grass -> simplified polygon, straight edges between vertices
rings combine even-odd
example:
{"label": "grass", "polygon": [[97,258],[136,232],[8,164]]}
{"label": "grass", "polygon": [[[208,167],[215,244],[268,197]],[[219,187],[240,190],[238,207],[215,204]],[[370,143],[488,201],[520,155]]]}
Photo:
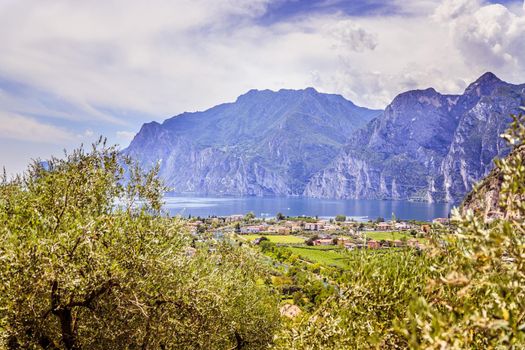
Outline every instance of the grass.
{"label": "grass", "polygon": [[319,250],[341,250],[345,249],[341,246],[337,245],[329,245],[325,246],[319,245],[321,246],[307,246],[308,249]]}
{"label": "grass", "polygon": [[344,262],[347,258],[334,250],[320,249],[317,247],[288,247],[288,249],[292,251],[292,253],[297,255],[306,260],[310,261],[314,263],[319,263],[323,265],[332,266],[342,267],[343,268],[348,265]]}
{"label": "grass", "polygon": [[263,236],[267,238],[270,242],[278,244],[299,244],[304,243],[305,239],[297,236],[289,235],[267,235],[251,234],[248,234],[244,235],[240,235],[238,236],[249,241],[253,241],[255,239]]}
{"label": "grass", "polygon": [[388,232],[379,231],[375,232],[376,231],[372,232],[367,232],[366,235],[367,239],[372,239],[380,241],[381,240],[399,240],[404,237],[408,239],[409,239],[413,237],[407,233],[400,232],[396,231],[392,231]]}
{"label": "grass", "polygon": [[[392,231],[388,232],[379,231],[377,232],[367,232],[366,237],[367,235],[367,239],[373,239],[379,241],[383,240],[390,241],[395,240],[399,240],[404,237],[408,240],[413,238],[409,233],[403,232]],[[428,239],[426,238],[415,238],[415,239],[419,241],[421,243],[427,243]]]}

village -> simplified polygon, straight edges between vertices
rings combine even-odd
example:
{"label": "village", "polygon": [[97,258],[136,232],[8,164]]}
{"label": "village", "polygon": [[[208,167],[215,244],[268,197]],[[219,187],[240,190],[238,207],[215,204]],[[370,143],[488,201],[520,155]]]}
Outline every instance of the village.
{"label": "village", "polygon": [[393,219],[386,221],[382,218],[365,221],[357,221],[342,215],[330,218],[298,217],[285,217],[280,214],[273,218],[257,218],[252,212],[245,215],[233,215],[222,217],[198,218],[190,218],[187,225],[194,236],[204,232],[212,233],[214,237],[222,237],[226,235],[258,245],[264,240],[268,240],[279,245],[343,247],[349,250],[358,249],[383,249],[409,247],[423,250],[430,231],[437,232],[450,224],[450,220],[446,218],[436,218],[431,222],[406,221]]}

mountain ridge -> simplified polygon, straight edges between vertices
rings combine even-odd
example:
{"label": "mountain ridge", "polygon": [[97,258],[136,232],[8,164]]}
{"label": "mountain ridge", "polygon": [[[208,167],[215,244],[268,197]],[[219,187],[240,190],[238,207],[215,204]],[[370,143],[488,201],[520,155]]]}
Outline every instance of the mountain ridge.
{"label": "mountain ridge", "polygon": [[515,85],[504,82],[488,71],[467,87],[462,95],[443,95],[433,89],[413,90],[398,95],[379,117],[369,123],[366,128],[357,131],[330,166],[312,177],[305,190],[305,196],[344,198],[393,199],[451,202],[457,202],[471,189],[473,185],[492,169],[492,160],[497,156],[504,156],[508,150],[499,136],[507,127],[510,113],[517,111],[525,99],[525,85]]}
{"label": "mountain ridge", "polygon": [[264,90],[251,90],[237,98],[235,102],[222,104],[201,112],[185,113],[167,119],[162,123],[145,123],[124,153],[138,159],[142,165],[147,167],[162,159],[161,175],[176,191],[222,194],[264,195],[268,194],[291,195],[300,195],[309,177],[332,159],[354,129],[362,126],[380,112],[357,106],[339,95],[318,93],[313,87],[300,90],[282,89],[278,91]]}
{"label": "mountain ridge", "polygon": [[505,155],[508,150],[498,136],[505,130],[510,113],[514,112],[525,100],[525,86],[506,83],[489,71],[467,86],[462,94],[441,94],[433,88],[406,91],[397,95],[383,111],[360,107],[340,95],[321,93],[310,87],[301,90],[281,89],[277,91],[251,89],[232,102],[221,104],[204,111],[183,113],[160,122],[145,123],[124,153],[134,157],[146,168],[161,160],[161,176],[178,192],[191,192],[203,194],[304,196],[330,198],[386,199],[456,202],[470,190],[473,184],[492,170],[492,158]]}

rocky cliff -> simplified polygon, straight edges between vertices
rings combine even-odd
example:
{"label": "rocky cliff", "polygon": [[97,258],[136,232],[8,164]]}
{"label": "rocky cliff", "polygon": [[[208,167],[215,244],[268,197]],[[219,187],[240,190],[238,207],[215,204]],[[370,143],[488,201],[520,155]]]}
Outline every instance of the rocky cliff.
{"label": "rocky cliff", "polygon": [[472,189],[473,184],[488,174],[493,167],[493,158],[507,155],[508,150],[499,135],[508,127],[509,115],[525,104],[525,85],[515,85],[504,82],[491,73],[486,73],[473,83],[460,95],[444,95],[432,89],[408,91],[397,96],[384,111],[371,110],[357,106],[339,95],[323,94],[311,88],[300,90],[251,90],[232,103],[223,104],[202,112],[184,113],[159,123],[153,122],[144,125],[124,153],[137,159],[146,167],[161,161],[161,175],[175,191],[209,194],[256,195],[302,195],[314,197],[340,198],[387,199],[457,202]]}
{"label": "rocky cliff", "polygon": [[[475,185],[473,190],[465,196],[464,200],[461,205],[461,210],[464,214],[467,210],[471,210],[476,214],[482,216],[485,220],[489,220],[506,217],[506,212],[500,207],[500,197],[503,181],[503,173],[499,168],[495,168],[488,175]],[[517,159],[521,159],[522,165],[525,160],[525,145],[521,145],[513,150],[507,157]],[[520,198],[521,202],[525,200],[523,193]],[[509,198],[516,203],[517,198]]]}
{"label": "rocky cliff", "polygon": [[312,177],[305,189],[304,195],[316,197],[389,199],[454,202],[460,200],[472,187],[474,183],[488,174],[493,167],[493,158],[507,154],[508,150],[499,136],[507,127],[510,120],[509,114],[516,112],[525,101],[525,85],[513,85],[502,81],[491,73],[486,73],[468,87],[462,95],[443,95],[433,89],[410,91],[398,95],[379,117],[369,123],[367,127],[354,133],[349,142],[331,164]]}
{"label": "rocky cliff", "polygon": [[161,165],[160,175],[176,192],[191,192],[205,194],[266,195],[299,195],[303,193],[306,185],[311,176],[329,164],[349,138],[353,131],[363,126],[381,112],[359,107],[339,95],[323,94],[311,88],[301,90],[260,91],[252,90],[241,96],[233,103],[223,104],[202,112],[185,113],[166,120],[161,124],[155,122],[144,125],[124,153],[139,160],[142,165],[148,167],[160,161]]}

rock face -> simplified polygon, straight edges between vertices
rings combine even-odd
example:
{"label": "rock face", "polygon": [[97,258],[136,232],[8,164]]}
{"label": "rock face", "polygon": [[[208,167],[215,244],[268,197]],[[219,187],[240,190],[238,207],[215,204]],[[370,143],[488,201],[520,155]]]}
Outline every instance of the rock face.
{"label": "rock face", "polygon": [[233,103],[222,104],[203,112],[185,113],[166,120],[161,124],[154,122],[145,124],[124,153],[137,159],[145,168],[161,162],[160,174],[174,191],[208,194],[254,195],[300,195],[329,198],[386,199],[457,202],[472,189],[473,184],[487,175],[493,167],[493,158],[507,155],[508,150],[499,136],[507,127],[511,113],[516,113],[525,103],[525,85],[513,85],[502,81],[491,73],[486,73],[459,95],[443,95],[432,89],[409,91],[398,95],[384,111],[371,110],[357,106],[340,96],[320,93],[313,89],[269,91],[252,90],[241,96]]}
{"label": "rock face", "polygon": [[313,176],[307,185],[303,194],[311,197],[389,199],[454,202],[459,200],[472,189],[473,184],[488,174],[493,167],[493,158],[505,156],[508,152],[505,142],[498,137],[507,127],[510,120],[509,114],[519,112],[519,106],[525,105],[525,85],[514,85],[503,82],[491,73],[486,73],[468,87],[462,95],[442,95],[433,89],[409,91],[398,95],[382,114],[372,121],[364,128],[356,132],[330,165]]}
{"label": "rock face", "polygon": [[[464,214],[468,209],[481,216],[487,221],[504,217],[509,216],[509,213],[504,212],[500,205],[500,196],[503,180],[503,172],[498,168],[494,168],[489,174],[489,175],[479,182],[471,192],[466,195],[464,200],[460,207]],[[522,145],[514,149],[508,156],[509,159],[519,157],[522,163],[525,161],[525,145]],[[520,199],[521,201],[525,200],[523,193],[520,198],[508,198],[515,203]]]}
{"label": "rock face", "polygon": [[185,113],[166,120],[161,124],[155,122],[144,124],[129,146],[123,153],[136,159],[147,168],[161,161],[160,175],[176,192],[189,192],[206,194],[259,195],[301,195],[311,177],[329,164],[348,140],[353,131],[363,126],[381,112],[359,107],[339,95],[323,94],[311,88],[301,90],[281,90],[277,92],[252,90],[238,98],[236,102],[219,105],[203,112]]}

